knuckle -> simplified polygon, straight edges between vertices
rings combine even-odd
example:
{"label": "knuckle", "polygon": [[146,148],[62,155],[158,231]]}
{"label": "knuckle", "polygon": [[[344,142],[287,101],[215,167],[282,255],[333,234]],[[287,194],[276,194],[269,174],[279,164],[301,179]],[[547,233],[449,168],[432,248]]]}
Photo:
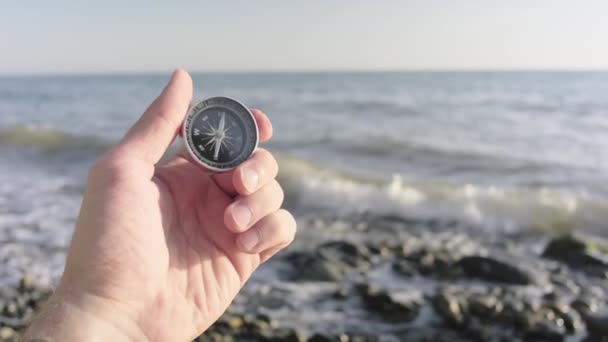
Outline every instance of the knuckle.
{"label": "knuckle", "polygon": [[159,127],[173,127],[177,126],[174,119],[175,115],[175,108],[161,107],[156,114],[158,118],[164,124]]}
{"label": "knuckle", "polygon": [[258,241],[266,241],[264,240],[265,238],[264,229],[261,229],[257,227],[252,228],[255,233],[256,233],[258,237]]}

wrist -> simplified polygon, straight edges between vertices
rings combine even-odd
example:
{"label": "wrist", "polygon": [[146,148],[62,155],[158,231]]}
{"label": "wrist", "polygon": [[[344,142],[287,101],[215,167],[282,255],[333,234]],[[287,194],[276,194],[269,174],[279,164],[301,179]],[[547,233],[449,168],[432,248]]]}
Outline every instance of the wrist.
{"label": "wrist", "polygon": [[39,341],[57,342],[62,341],[68,342],[73,341],[148,341],[147,337],[134,320],[129,317],[126,312],[121,310],[120,305],[90,294],[78,293],[65,288],[59,288],[47,301],[37,316],[35,316],[22,339],[24,342]]}

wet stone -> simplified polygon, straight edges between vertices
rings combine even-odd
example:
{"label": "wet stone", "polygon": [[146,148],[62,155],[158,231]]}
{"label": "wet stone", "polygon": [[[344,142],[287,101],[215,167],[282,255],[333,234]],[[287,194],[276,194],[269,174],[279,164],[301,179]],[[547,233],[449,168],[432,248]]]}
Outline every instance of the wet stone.
{"label": "wet stone", "polygon": [[599,308],[597,301],[592,298],[580,297],[571,302],[570,306],[577,311],[582,315],[587,315],[591,313],[596,312]]}
{"label": "wet stone", "polygon": [[557,260],[569,265],[589,272],[601,274],[605,277],[605,273],[608,269],[608,248],[607,250],[608,243],[597,238],[586,237],[580,234],[576,235],[571,234],[555,238],[548,243],[542,255],[547,258]]}
{"label": "wet stone", "polygon": [[543,341],[552,342],[561,342],[565,341],[565,332],[563,328],[544,322],[542,323],[538,323],[530,327],[524,335],[524,341],[528,342],[539,342]]}
{"label": "wet stone", "polygon": [[305,337],[295,329],[286,327],[273,330],[272,336],[265,338],[264,341],[271,342],[301,342],[306,341]]}
{"label": "wet stone", "polygon": [[332,342],[338,340],[335,338],[333,338],[327,335],[321,334],[323,333],[316,333],[307,339],[308,342]]}
{"label": "wet stone", "polygon": [[1,327],[0,330],[0,340],[3,341],[8,341],[13,339],[16,335],[16,334],[15,330],[9,327]]}
{"label": "wet stone", "polygon": [[536,276],[530,271],[526,270],[507,261],[499,260],[491,257],[477,256],[467,256],[456,262],[453,266],[461,268],[466,276],[491,282],[495,282],[519,285],[531,285],[539,282]]}
{"label": "wet stone", "polygon": [[605,313],[601,315],[594,314],[594,315],[583,316],[586,324],[587,329],[590,335],[594,336],[603,337],[608,337],[608,314]]}
{"label": "wet stone", "polygon": [[440,293],[432,299],[433,307],[439,316],[443,318],[448,324],[455,326],[463,326],[466,322],[466,317],[461,303],[458,298],[449,294],[445,293]]}
{"label": "wet stone", "polygon": [[419,310],[419,306],[416,302],[402,301],[397,299],[387,291],[368,287],[367,288],[363,287],[361,291],[362,298],[365,305],[368,309],[380,315],[385,320],[395,322],[408,322],[412,320],[417,316]]}
{"label": "wet stone", "polygon": [[370,254],[367,248],[350,243],[341,241],[333,241],[321,245],[314,252],[295,252],[286,258],[294,267],[293,280],[323,281],[334,282],[342,280],[346,274],[356,268],[369,265],[369,260]]}
{"label": "wet stone", "polygon": [[350,289],[346,287],[341,287],[338,289],[333,293],[332,298],[340,300],[347,298],[350,294]]}
{"label": "wet stone", "polygon": [[414,276],[418,273],[416,269],[412,264],[410,261],[401,259],[402,260],[397,260],[394,262],[392,267],[395,272],[405,277],[410,277]]}
{"label": "wet stone", "polygon": [[469,301],[469,309],[471,313],[484,319],[489,319],[495,316],[503,310],[503,305],[495,296],[491,295],[483,295],[479,296],[472,296]]}

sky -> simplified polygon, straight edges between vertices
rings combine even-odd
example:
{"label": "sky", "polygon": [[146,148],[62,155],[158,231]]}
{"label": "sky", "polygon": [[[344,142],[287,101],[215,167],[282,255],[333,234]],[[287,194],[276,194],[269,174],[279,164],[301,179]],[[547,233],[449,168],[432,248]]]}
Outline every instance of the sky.
{"label": "sky", "polygon": [[323,0],[295,1],[282,0],[230,1],[144,1],[140,0],[72,1],[65,0],[45,1],[0,1],[0,74],[25,73],[74,73],[167,71],[180,66],[192,71],[313,71],[336,70],[447,70],[542,69],[608,69],[608,1],[574,0],[451,0],[387,1]]}

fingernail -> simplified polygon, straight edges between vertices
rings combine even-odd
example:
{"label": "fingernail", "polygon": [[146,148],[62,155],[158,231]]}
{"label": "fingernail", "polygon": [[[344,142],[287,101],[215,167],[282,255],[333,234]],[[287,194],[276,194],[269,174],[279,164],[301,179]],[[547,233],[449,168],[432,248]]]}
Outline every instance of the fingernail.
{"label": "fingernail", "polygon": [[259,242],[259,235],[256,229],[250,229],[249,231],[245,232],[238,236],[238,241],[243,248],[247,251],[251,251],[256,247]]}
{"label": "fingernail", "polygon": [[238,227],[243,228],[247,228],[251,219],[252,215],[251,210],[246,206],[242,204],[235,204],[232,209],[232,214],[235,221]]}
{"label": "fingernail", "polygon": [[242,176],[242,180],[245,187],[249,192],[254,192],[256,189],[258,182],[258,173],[254,170],[253,169],[248,167],[244,167],[241,172]]}

